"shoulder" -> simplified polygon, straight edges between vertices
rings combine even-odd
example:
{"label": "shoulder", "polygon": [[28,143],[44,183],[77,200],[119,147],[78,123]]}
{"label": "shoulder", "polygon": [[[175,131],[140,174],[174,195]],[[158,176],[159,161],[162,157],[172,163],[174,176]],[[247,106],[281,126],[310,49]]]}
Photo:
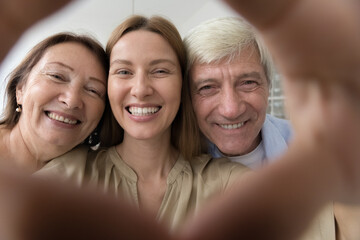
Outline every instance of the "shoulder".
{"label": "shoulder", "polygon": [[114,160],[115,156],[114,152],[116,152],[115,148],[113,147],[109,147],[111,148],[101,148],[95,151],[93,151],[89,152],[87,158],[86,167],[87,171],[94,172],[98,172],[104,170],[106,167],[115,165],[114,164]]}
{"label": "shoulder", "polygon": [[66,153],[62,155],[47,162],[43,169],[47,167],[56,165],[65,167],[75,165],[79,165],[85,162],[89,151],[91,151],[89,147],[85,145],[80,145]]}
{"label": "shoulder", "polygon": [[286,128],[291,129],[291,125],[289,120],[284,119],[273,116],[269,114],[266,114],[266,120],[270,122],[275,126],[279,128]]}
{"label": "shoulder", "polygon": [[240,176],[251,170],[245,166],[241,164],[236,162],[232,162],[226,158],[212,158],[211,155],[204,154],[196,158],[191,161],[191,166],[195,175],[199,175],[203,178],[212,178],[218,181],[221,179],[226,182],[228,182],[230,178]]}
{"label": "shoulder", "polygon": [[[303,240],[314,239],[320,239],[333,240],[337,239],[336,236],[335,218],[334,211],[334,207],[332,203],[329,203],[321,209],[313,219],[307,228],[304,232],[301,239]],[[337,221],[338,219],[338,215],[336,219]],[[341,230],[338,231],[341,232]]]}
{"label": "shoulder", "polygon": [[275,117],[267,113],[266,118],[264,125],[264,128],[269,128],[278,130],[281,134],[282,136],[289,137],[292,135],[292,131],[293,131],[290,121],[288,120]]}
{"label": "shoulder", "polygon": [[62,155],[47,162],[43,167],[33,175],[42,176],[47,176],[51,177],[52,176],[59,177],[63,179],[71,179],[75,178],[77,182],[83,175],[85,167],[87,156],[89,151],[91,151],[87,146],[83,145],[79,145],[70,151]]}
{"label": "shoulder", "polygon": [[89,151],[88,153],[87,160],[88,162],[97,161],[109,161],[110,158],[111,160],[112,153],[112,149],[114,148],[110,147],[112,148],[99,148],[98,150],[94,151]]}

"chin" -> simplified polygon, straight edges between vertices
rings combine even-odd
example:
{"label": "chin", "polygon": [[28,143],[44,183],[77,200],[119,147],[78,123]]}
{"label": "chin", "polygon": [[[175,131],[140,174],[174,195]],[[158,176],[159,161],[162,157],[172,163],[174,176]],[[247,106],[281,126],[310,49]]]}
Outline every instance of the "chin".
{"label": "chin", "polygon": [[[66,139],[60,138],[62,139],[56,138],[51,138],[53,139],[48,139],[47,142],[48,143],[55,146],[64,148],[68,147],[69,149],[69,150],[79,144],[78,142],[74,142],[74,139]],[[74,144],[69,144],[72,143]]]}
{"label": "chin", "polygon": [[243,155],[244,151],[245,152],[247,151],[243,149],[245,148],[240,146],[242,145],[236,144],[238,145],[233,146],[235,145],[229,146],[223,146],[221,149],[219,146],[219,150],[224,154],[228,156],[236,156]]}

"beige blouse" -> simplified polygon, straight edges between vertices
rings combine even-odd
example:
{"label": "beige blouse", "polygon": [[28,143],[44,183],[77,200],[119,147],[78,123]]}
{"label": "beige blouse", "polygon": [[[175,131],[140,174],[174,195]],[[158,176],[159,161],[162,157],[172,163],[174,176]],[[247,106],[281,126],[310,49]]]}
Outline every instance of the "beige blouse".
{"label": "beige blouse", "polygon": [[[167,186],[166,191],[157,215],[157,219],[162,222],[169,225],[170,229],[177,229],[186,218],[190,212],[194,213],[201,208],[202,204],[216,193],[220,193],[226,190],[229,185],[237,179],[245,175],[249,171],[248,168],[240,164],[231,162],[225,158],[221,159],[213,159],[208,155],[203,155],[189,162],[180,156],[169,173],[167,179]],[[121,158],[114,147],[107,149],[102,149],[96,152],[92,151],[88,151],[86,147],[79,147],[58,158],[51,161],[42,169],[36,174],[47,175],[58,175],[65,179],[73,179],[80,185],[88,182],[110,193],[115,193],[116,196],[128,199],[130,203],[138,206],[137,175]]]}
{"label": "beige blouse", "polygon": [[[168,175],[166,192],[157,215],[158,220],[168,225],[172,230],[176,230],[190,213],[196,213],[203,205],[203,203],[216,194],[225,191],[229,185],[237,179],[246,175],[249,169],[238,163],[232,162],[225,158],[217,159],[213,159],[208,155],[203,155],[189,162],[184,159],[180,156]],[[57,175],[65,179],[72,179],[80,186],[86,183],[93,184],[106,191],[114,194],[119,197],[123,197],[129,200],[130,203],[138,206],[137,175],[121,158],[114,147],[107,149],[102,149],[96,152],[89,151],[87,147],[81,146],[68,153],[51,161],[42,169],[36,174],[41,175]],[[333,210],[332,205],[329,205],[314,219],[307,232],[303,234],[302,240],[335,240],[335,230]]]}

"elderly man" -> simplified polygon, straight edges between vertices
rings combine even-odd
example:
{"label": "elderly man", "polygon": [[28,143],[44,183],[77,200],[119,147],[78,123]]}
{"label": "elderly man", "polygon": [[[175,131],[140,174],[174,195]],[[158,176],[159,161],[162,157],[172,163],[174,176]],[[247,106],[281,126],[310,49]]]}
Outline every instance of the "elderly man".
{"label": "elderly man", "polygon": [[215,157],[227,157],[234,161],[239,162],[251,168],[256,169],[268,163],[285,151],[292,134],[289,122],[266,114],[268,104],[269,90],[274,73],[271,58],[266,49],[252,27],[246,22],[238,18],[229,17],[210,20],[203,23],[191,30],[184,40],[188,53],[188,73],[187,77],[190,83],[192,102],[200,130],[208,141],[208,152]]}
{"label": "elderly man", "polygon": [[[215,157],[226,157],[233,161],[241,163],[253,169],[258,169],[269,163],[285,151],[292,136],[292,132],[289,122],[283,119],[276,118],[266,113],[271,82],[274,74],[271,57],[254,29],[245,20],[238,18],[229,17],[209,20],[192,29],[184,39],[188,57],[187,79],[191,94],[191,100],[200,130],[206,139],[207,151]],[[333,207],[331,203],[324,211],[319,214],[307,232],[301,239],[325,240],[335,239],[335,228]]]}

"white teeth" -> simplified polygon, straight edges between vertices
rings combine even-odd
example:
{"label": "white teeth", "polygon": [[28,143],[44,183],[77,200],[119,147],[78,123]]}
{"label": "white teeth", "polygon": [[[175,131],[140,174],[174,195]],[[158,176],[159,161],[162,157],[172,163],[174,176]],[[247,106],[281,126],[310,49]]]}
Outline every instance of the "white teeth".
{"label": "white teeth", "polygon": [[155,113],[159,111],[160,108],[158,107],[151,107],[143,108],[135,107],[131,107],[130,106],[129,111],[132,115],[139,116],[141,116],[150,115]]}
{"label": "white teeth", "polygon": [[243,127],[244,122],[240,122],[242,123],[232,124],[220,124],[221,127],[227,129],[236,129],[241,127],[242,125]]}
{"label": "white teeth", "polygon": [[69,124],[74,125],[77,123],[77,120],[73,120],[66,118],[63,117],[51,112],[52,113],[48,113],[47,115],[48,117],[57,121],[62,122]]}

